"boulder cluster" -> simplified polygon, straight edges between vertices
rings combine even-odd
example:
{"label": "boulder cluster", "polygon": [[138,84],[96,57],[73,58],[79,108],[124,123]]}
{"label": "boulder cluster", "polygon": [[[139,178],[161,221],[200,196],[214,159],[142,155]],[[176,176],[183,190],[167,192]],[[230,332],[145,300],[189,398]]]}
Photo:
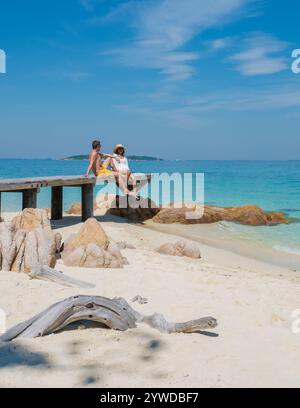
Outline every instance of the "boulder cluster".
{"label": "boulder cluster", "polygon": [[0,270],[19,272],[30,273],[35,266],[39,264],[54,267],[56,263],[56,254],[60,247],[61,239],[60,234],[54,234],[51,227],[47,211],[36,209],[25,209],[21,214],[17,216],[10,222],[0,222]]}
{"label": "boulder cluster", "polygon": [[63,247],[62,256],[63,263],[67,266],[72,266],[92,268],[122,268],[127,262],[126,258],[122,256],[118,244],[111,243],[108,237],[98,221],[94,218],[89,218],[82,226],[78,233],[70,236],[64,243]]}

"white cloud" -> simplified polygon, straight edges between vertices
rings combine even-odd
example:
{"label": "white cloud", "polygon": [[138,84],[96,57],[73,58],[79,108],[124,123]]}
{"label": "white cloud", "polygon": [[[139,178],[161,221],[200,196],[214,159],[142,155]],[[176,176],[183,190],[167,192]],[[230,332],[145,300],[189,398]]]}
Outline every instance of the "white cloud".
{"label": "white cloud", "polygon": [[135,39],[131,45],[122,49],[114,50],[109,53],[126,65],[130,66],[157,69],[171,79],[185,79],[191,77],[194,71],[192,62],[200,58],[199,52],[183,52],[181,48],[197,35],[205,30],[228,21],[236,17],[251,0],[216,0],[212,1],[202,0],[191,0],[187,1],[179,0],[139,0],[138,2],[132,1],[123,4],[121,9],[113,11],[106,19],[110,20],[123,13],[132,17],[132,25],[136,33]]}
{"label": "white cloud", "polygon": [[228,59],[232,61],[236,64],[235,69],[243,75],[246,76],[252,76],[274,74],[283,71],[288,67],[288,63],[285,58],[279,54],[287,48],[288,44],[268,34],[262,33],[255,33],[250,35],[247,39],[243,41],[243,46],[245,50],[238,53]]}
{"label": "white cloud", "polygon": [[137,104],[119,106],[118,108],[131,113],[140,113],[157,118],[161,118],[172,127],[179,127],[191,129],[195,129],[203,124],[215,119],[215,112],[264,112],[277,110],[282,113],[296,109],[300,109],[300,96],[299,87],[289,85],[283,86],[266,87],[263,89],[246,89],[242,90],[234,88],[212,93],[204,94],[200,96],[182,96],[167,94],[165,93],[160,97],[153,96],[153,104],[149,103],[145,106],[137,100]]}
{"label": "white cloud", "polygon": [[236,40],[236,37],[226,37],[222,38],[219,38],[212,41],[208,42],[209,47],[216,51],[227,48],[233,45]]}
{"label": "white cloud", "polygon": [[277,86],[271,88],[271,87],[260,90],[253,90],[249,89],[241,90],[233,89],[229,91],[225,91],[218,93],[213,93],[199,97],[189,97],[185,99],[183,109],[191,113],[195,113],[219,111],[256,111],[280,109],[300,108],[300,96],[299,89],[295,87],[289,86],[281,87]]}

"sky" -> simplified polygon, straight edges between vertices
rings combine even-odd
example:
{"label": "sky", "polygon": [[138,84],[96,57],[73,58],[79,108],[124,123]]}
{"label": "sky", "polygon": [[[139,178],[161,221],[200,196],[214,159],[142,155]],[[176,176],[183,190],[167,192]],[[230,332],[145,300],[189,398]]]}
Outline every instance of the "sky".
{"label": "sky", "polygon": [[300,75],[292,72],[292,51],[300,48],[299,24],[300,20],[300,3],[292,0],[36,0],[0,0],[0,48],[6,53],[6,74],[0,74],[0,157],[35,158],[58,158],[88,152],[92,140],[101,138],[105,152],[110,152],[116,143],[126,144],[128,154],[150,155],[167,159],[227,160],[289,160],[300,159]]}

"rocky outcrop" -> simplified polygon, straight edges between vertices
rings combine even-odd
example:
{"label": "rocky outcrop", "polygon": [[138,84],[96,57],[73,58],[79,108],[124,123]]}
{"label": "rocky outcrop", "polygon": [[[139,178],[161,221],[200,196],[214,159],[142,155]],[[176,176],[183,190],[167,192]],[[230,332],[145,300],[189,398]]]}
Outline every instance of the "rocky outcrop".
{"label": "rocky outcrop", "polygon": [[179,208],[166,208],[161,210],[158,214],[153,217],[153,222],[168,224],[176,223],[183,224],[207,224],[222,221],[228,221],[246,225],[257,226],[263,226],[274,225],[288,222],[288,220],[283,213],[275,212],[266,212],[257,206],[251,205],[236,207],[222,207],[208,206],[206,205],[203,212],[200,207],[196,206],[192,209],[187,207]]}
{"label": "rocky outcrop", "polygon": [[83,225],[78,233],[70,236],[66,242],[64,242],[64,246],[62,256],[63,263],[67,266],[71,266],[93,268],[122,268],[127,262],[126,258],[123,257],[117,244],[111,243],[105,232],[96,219],[90,217]]}
{"label": "rocky outcrop", "polygon": [[134,222],[143,222],[152,218],[159,213],[160,209],[151,199],[141,197],[137,199],[133,196],[128,198],[127,202],[125,197],[116,196],[116,198],[108,212],[110,214],[115,216],[122,217]]}
{"label": "rocky outcrop", "polygon": [[[81,215],[82,213],[82,204],[79,202],[75,203],[73,203],[69,209],[69,210],[66,211],[67,214],[72,215]],[[97,205],[94,201],[94,212],[97,208]]]}
{"label": "rocky outcrop", "polygon": [[[99,209],[109,209],[116,198],[116,196],[111,194],[98,194],[94,202],[94,211],[98,210]],[[74,215],[81,215],[82,213],[82,204],[79,202],[72,204],[68,211],[67,210],[67,214]]]}
{"label": "rocky outcrop", "polygon": [[46,210],[32,209],[25,209],[21,214],[17,216],[9,223],[4,222],[0,224],[0,270],[29,273],[32,269],[38,265],[42,265],[54,267],[56,262],[56,250],[60,246],[61,238],[60,234],[54,234],[52,230],[49,218]]}
{"label": "rocky outcrop", "polygon": [[175,243],[166,243],[156,250],[161,254],[173,256],[184,256],[196,259],[200,259],[201,257],[201,253],[199,248],[198,245],[192,242],[186,241],[179,241],[174,244]]}

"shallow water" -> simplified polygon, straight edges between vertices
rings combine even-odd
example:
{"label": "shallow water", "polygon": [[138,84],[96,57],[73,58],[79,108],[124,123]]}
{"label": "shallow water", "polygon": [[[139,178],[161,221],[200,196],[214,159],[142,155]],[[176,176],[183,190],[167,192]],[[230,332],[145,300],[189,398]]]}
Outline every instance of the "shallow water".
{"label": "shallow water", "polygon": [[[178,161],[144,162],[131,162],[131,169],[136,172],[153,173],[205,173],[205,203],[223,206],[230,206],[248,204],[255,204],[261,206],[264,210],[282,211],[297,221],[290,224],[270,227],[251,227],[227,223],[219,223],[220,231],[225,231],[233,236],[245,241],[249,240],[270,246],[279,251],[300,255],[300,161]],[[30,177],[85,174],[87,161],[32,160],[6,160],[0,159],[0,178]],[[2,210],[7,211],[19,211],[21,207],[21,194],[2,194]],[[66,188],[64,198],[64,209],[69,208],[72,203],[80,200],[80,188]],[[39,207],[50,207],[50,189],[42,189],[38,199]],[[169,198],[162,197],[160,201],[165,201]]]}

